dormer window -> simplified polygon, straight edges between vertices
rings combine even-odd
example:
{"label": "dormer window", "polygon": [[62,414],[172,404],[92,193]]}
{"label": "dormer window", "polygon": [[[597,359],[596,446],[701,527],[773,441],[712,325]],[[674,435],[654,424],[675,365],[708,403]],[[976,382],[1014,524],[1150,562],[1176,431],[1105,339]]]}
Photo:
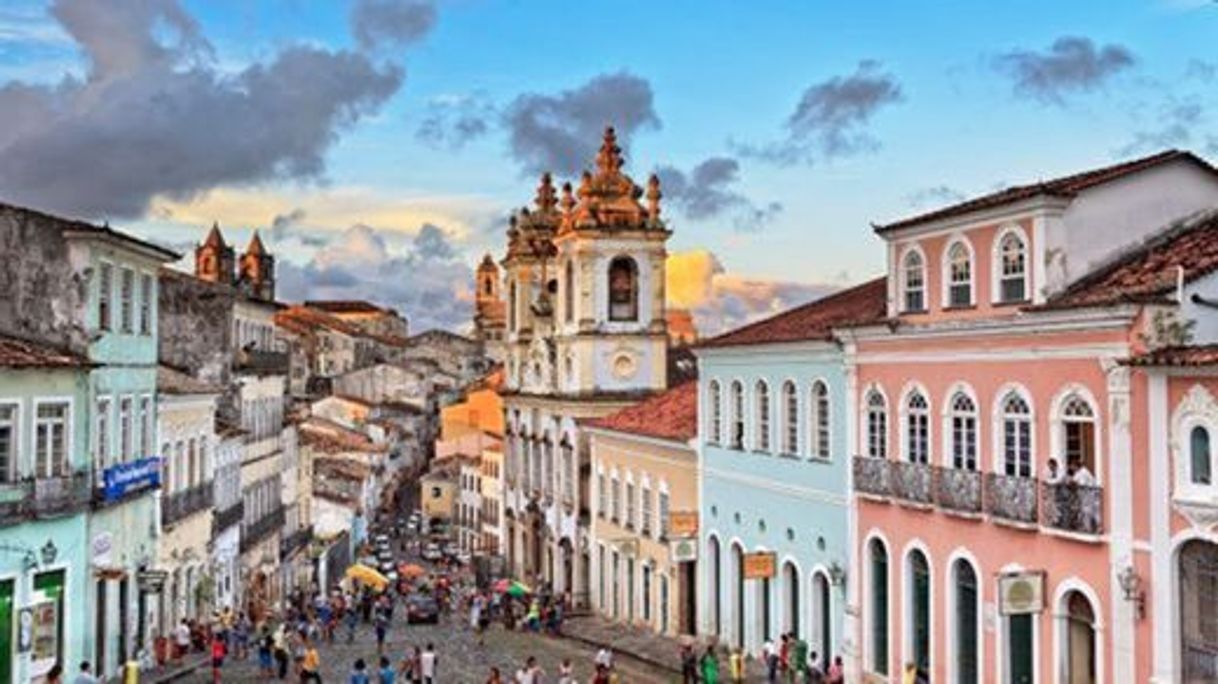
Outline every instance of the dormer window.
{"label": "dormer window", "polygon": [[633,259],[626,257],[618,257],[612,261],[609,267],[609,317],[611,321],[636,321],[638,317],[638,278],[637,267]]}
{"label": "dormer window", "polygon": [[902,267],[904,288],[903,311],[908,312],[920,312],[925,310],[925,282],[924,261],[920,252],[916,250],[910,250],[905,256]]}
{"label": "dormer window", "polygon": [[1000,301],[1005,303],[1022,301],[1027,298],[1026,275],[1026,248],[1023,240],[1016,232],[1009,232],[1003,236],[999,243],[1000,273],[999,289]]}
{"label": "dormer window", "polygon": [[967,307],[972,305],[972,255],[967,245],[962,242],[954,242],[947,251],[948,288],[947,307]]}

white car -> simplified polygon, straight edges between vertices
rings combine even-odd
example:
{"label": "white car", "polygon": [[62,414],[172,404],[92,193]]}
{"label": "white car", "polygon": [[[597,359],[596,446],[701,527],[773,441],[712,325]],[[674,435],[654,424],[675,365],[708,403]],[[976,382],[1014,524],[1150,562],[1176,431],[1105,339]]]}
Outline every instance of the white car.
{"label": "white car", "polygon": [[430,543],[423,549],[422,556],[425,560],[432,561],[438,561],[442,559],[443,555],[439,546],[434,543]]}

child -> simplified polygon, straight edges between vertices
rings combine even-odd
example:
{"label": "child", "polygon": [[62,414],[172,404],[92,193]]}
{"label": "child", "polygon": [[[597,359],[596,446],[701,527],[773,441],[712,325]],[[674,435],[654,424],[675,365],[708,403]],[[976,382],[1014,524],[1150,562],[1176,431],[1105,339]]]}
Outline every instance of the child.
{"label": "child", "polygon": [[369,678],[366,671],[366,662],[361,658],[355,661],[353,670],[350,675],[349,680],[349,684],[370,684]]}

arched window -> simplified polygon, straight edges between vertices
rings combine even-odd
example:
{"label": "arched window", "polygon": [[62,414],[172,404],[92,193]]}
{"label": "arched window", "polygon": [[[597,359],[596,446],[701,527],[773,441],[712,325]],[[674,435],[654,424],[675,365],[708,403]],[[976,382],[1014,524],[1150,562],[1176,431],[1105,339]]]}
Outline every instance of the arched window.
{"label": "arched window", "polygon": [[952,244],[947,252],[948,307],[966,307],[972,305],[972,278],[973,274],[971,253],[965,243],[959,241]]}
{"label": "arched window", "polygon": [[1023,240],[1016,232],[1009,232],[1003,236],[999,243],[1000,271],[999,293],[1001,302],[1018,302],[1026,299],[1026,248]]}
{"label": "arched window", "polygon": [[721,392],[720,383],[716,380],[712,380],[709,385],[707,399],[710,419],[708,441],[713,444],[720,444],[722,437],[722,415]]}
{"label": "arched window", "polygon": [[797,636],[800,634],[800,607],[799,574],[794,564],[787,562],[783,568],[783,592],[786,598],[782,603],[785,610],[782,617],[783,627],[783,633],[791,633]]}
{"label": "arched window", "polygon": [[797,389],[794,382],[788,381],[783,384],[782,392],[783,436],[782,453],[792,455],[798,453],[798,438],[799,422]]}
{"label": "arched window", "polygon": [[1012,392],[1004,399],[1002,406],[1002,440],[1001,444],[1005,475],[1013,477],[1031,477],[1032,471],[1031,447],[1032,443],[1032,430],[1031,411],[1026,401],[1018,393]]}
{"label": "arched window", "polygon": [[509,331],[516,332],[517,328],[517,283],[513,280],[509,285],[509,304],[508,308],[509,318]]}
{"label": "arched window", "polygon": [[1065,621],[1066,633],[1065,638],[1066,652],[1064,656],[1065,681],[1071,683],[1090,684],[1098,681],[1097,672],[1097,645],[1095,619],[1095,612],[1088,598],[1081,591],[1071,590],[1063,597],[1065,612]]}
{"label": "arched window", "polygon": [[831,421],[828,387],[824,382],[817,380],[812,384],[811,393],[811,428],[809,437],[811,449],[811,455],[815,458],[827,459],[831,458],[830,449],[830,419]]}
{"label": "arched window", "polygon": [[866,418],[867,428],[867,455],[874,458],[887,458],[887,416],[885,400],[878,391],[872,390],[867,397],[866,408],[867,414]]}
{"label": "arched window", "polygon": [[614,321],[634,321],[638,319],[638,270],[635,261],[628,257],[617,257],[609,265],[609,320]]}
{"label": "arched window", "polygon": [[768,386],[764,381],[758,381],[755,387],[755,408],[756,409],[754,447],[757,451],[766,452],[770,451],[770,416],[771,410]]}
{"label": "arched window", "polygon": [[979,625],[978,578],[972,565],[964,559],[957,559],[952,566],[954,598],[954,634],[953,655],[956,670],[954,680],[958,684],[974,684],[979,681],[978,629]]}
{"label": "arched window", "polygon": [[868,642],[870,649],[870,672],[887,676],[889,667],[889,630],[888,553],[882,541],[873,538],[869,544],[870,609],[868,615]]}
{"label": "arched window", "polygon": [[1194,426],[1190,432],[1190,479],[1193,484],[1206,485],[1212,484],[1212,468],[1210,434],[1204,426]]}
{"label": "arched window", "polygon": [[708,539],[708,554],[710,558],[710,599],[712,603],[711,618],[712,618],[711,631],[714,636],[721,636],[722,614],[722,560],[718,538],[711,535]]}
{"label": "arched window", "polygon": [[911,660],[920,668],[930,672],[931,634],[931,621],[930,617],[931,603],[931,582],[929,561],[921,551],[915,549],[909,553],[907,573],[908,591],[907,633],[911,647]]}
{"label": "arched window", "polygon": [[909,462],[924,464],[929,463],[929,406],[927,400],[921,392],[916,390],[911,392],[906,401],[906,457]]}
{"label": "arched window", "polygon": [[730,424],[729,447],[739,450],[743,449],[744,425],[744,406],[743,387],[739,381],[734,381],[730,386]]}
{"label": "arched window", "polygon": [[954,468],[975,471],[977,467],[977,411],[975,402],[965,392],[957,392],[952,398],[950,407],[951,443],[952,464]]}
{"label": "arched window", "polygon": [[573,261],[567,261],[565,266],[563,290],[564,290],[564,320],[569,323],[574,321],[575,286],[574,281],[574,268]]}
{"label": "arched window", "polygon": [[902,270],[904,293],[903,303],[905,312],[919,312],[925,310],[925,280],[924,261],[921,253],[916,250],[910,250],[906,255],[903,261]]}
{"label": "arched window", "polygon": [[1095,418],[1093,409],[1087,401],[1078,395],[1071,395],[1063,405],[1061,418],[1063,435],[1064,454],[1068,473],[1074,473],[1085,468],[1087,473],[1075,478],[1075,482],[1086,481],[1087,477],[1094,476],[1096,470],[1095,453]]}

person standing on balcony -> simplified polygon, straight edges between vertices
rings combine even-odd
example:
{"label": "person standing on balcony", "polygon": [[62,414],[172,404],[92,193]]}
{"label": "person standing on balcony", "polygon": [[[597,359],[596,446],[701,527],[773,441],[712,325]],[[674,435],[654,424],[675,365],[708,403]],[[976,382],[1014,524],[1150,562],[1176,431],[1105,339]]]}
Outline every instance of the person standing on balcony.
{"label": "person standing on balcony", "polygon": [[1042,479],[1047,483],[1052,484],[1056,484],[1060,483],[1062,476],[1057,459],[1050,458],[1047,463],[1045,473]]}

